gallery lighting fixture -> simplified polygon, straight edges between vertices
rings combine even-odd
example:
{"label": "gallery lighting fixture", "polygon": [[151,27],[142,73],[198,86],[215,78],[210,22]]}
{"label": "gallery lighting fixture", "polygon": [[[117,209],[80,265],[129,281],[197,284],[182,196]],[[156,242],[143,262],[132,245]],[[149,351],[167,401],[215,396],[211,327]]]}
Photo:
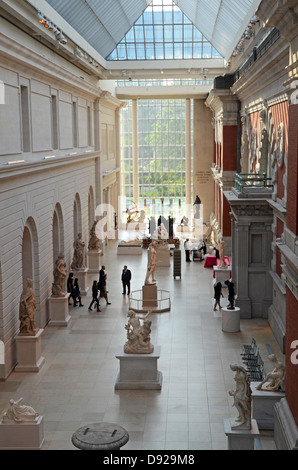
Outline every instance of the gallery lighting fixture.
{"label": "gallery lighting fixture", "polygon": [[26,161],[24,160],[15,160],[13,161],[9,161],[6,163],[10,165],[11,164],[13,164],[22,163]]}
{"label": "gallery lighting fixture", "polygon": [[74,56],[79,59],[83,59],[88,60],[89,64],[90,64],[97,68],[99,65],[91,56],[89,57],[86,52],[82,51],[79,47],[76,47],[74,51]]}
{"label": "gallery lighting fixture", "polygon": [[232,57],[236,57],[239,54],[244,50],[244,45],[246,40],[249,40],[254,34],[254,30],[253,32],[254,27],[258,22],[259,24],[259,19],[255,15],[250,21],[248,25],[240,39],[232,54]]}
{"label": "gallery lighting fixture", "polygon": [[48,31],[52,31],[56,36],[56,38],[59,42],[60,43],[64,45],[67,43],[67,40],[64,35],[62,31],[59,31],[59,30],[56,25],[55,25],[47,18],[40,12],[39,13],[38,11],[37,16],[39,23],[43,25]]}

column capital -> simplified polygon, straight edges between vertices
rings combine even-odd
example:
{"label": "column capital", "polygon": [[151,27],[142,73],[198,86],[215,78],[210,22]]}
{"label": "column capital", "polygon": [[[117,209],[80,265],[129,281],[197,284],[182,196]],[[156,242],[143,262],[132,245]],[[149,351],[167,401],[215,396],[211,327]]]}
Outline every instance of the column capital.
{"label": "column capital", "polygon": [[218,90],[213,88],[210,92],[204,104],[213,111],[215,120],[223,125],[232,126],[237,125],[238,109],[238,100],[237,96],[233,94],[230,90],[224,89]]}

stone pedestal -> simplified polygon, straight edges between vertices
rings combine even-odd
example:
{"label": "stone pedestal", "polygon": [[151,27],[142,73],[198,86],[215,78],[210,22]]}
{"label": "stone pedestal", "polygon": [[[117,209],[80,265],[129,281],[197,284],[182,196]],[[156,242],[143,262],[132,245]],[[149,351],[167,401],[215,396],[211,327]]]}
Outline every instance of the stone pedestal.
{"label": "stone pedestal", "polygon": [[143,389],[156,390],[160,390],[162,386],[162,373],[157,370],[157,361],[160,356],[160,346],[155,346],[153,353],[147,354],[130,354],[124,353],[124,348],[121,347],[115,357],[120,360],[120,369],[115,386],[115,389],[130,390]]}
{"label": "stone pedestal", "polygon": [[91,273],[98,273],[100,269],[101,263],[101,257],[102,253],[101,250],[89,250],[87,253],[87,258],[88,272]]}
{"label": "stone pedestal", "polygon": [[236,307],[235,306],[233,310],[229,310],[227,307],[223,307],[221,311],[222,313],[222,331],[224,332],[228,332],[232,333],[241,331],[240,330],[240,308]]}
{"label": "stone pedestal", "polygon": [[258,427],[256,420],[252,419],[251,422],[251,430],[241,429],[232,429],[230,419],[224,419],[224,425],[225,433],[228,438],[228,450],[254,450],[255,446],[254,439],[259,436],[259,432]]}
{"label": "stone pedestal", "polygon": [[100,422],[98,423],[94,423],[88,424],[78,429],[72,436],[72,442],[74,446],[81,450],[101,450],[105,451],[110,450],[119,450],[129,441],[129,434],[127,430],[117,424],[111,423]]}
{"label": "stone pedestal", "polygon": [[156,263],[156,267],[169,267],[170,265],[170,249],[168,245],[163,245],[158,247],[157,252]]}
{"label": "stone pedestal", "polygon": [[7,450],[37,450],[41,449],[44,441],[43,418],[41,415],[36,422],[32,423],[16,423],[12,422],[6,423],[0,422],[0,449]]}
{"label": "stone pedestal", "polygon": [[285,396],[285,392],[258,390],[256,389],[260,382],[251,382],[252,398],[252,414],[253,418],[257,421],[259,429],[274,430],[274,424],[275,404],[279,402]]}
{"label": "stone pedestal", "polygon": [[124,255],[138,255],[142,254],[142,246],[140,245],[123,245],[119,244],[117,248],[117,254]]}
{"label": "stone pedestal", "polygon": [[74,277],[73,275],[74,279],[77,278],[79,283],[81,295],[83,296],[87,295],[89,288],[89,286],[87,286],[87,274],[88,270],[87,268],[83,268],[80,270],[75,270],[73,271]]}
{"label": "stone pedestal", "polygon": [[221,268],[218,266],[213,266],[214,275],[215,283],[220,282],[222,283],[222,286],[223,288],[228,287],[223,283],[227,280],[230,280],[232,274],[232,270],[231,266],[227,266],[227,268]]}
{"label": "stone pedestal", "polygon": [[69,295],[68,293],[63,297],[55,297],[53,296],[48,299],[48,303],[49,315],[50,320],[47,326],[67,326],[70,320],[68,300]]}
{"label": "stone pedestal", "polygon": [[142,288],[142,300],[143,298],[142,307],[143,309],[146,308],[150,309],[158,306],[157,295],[157,285],[148,285],[144,284]]}
{"label": "stone pedestal", "polygon": [[44,363],[45,359],[41,354],[42,350],[41,341],[41,336],[44,330],[43,329],[39,329],[35,336],[25,336],[19,335],[15,338],[17,345],[17,351],[18,363],[15,368],[15,372],[38,372]]}

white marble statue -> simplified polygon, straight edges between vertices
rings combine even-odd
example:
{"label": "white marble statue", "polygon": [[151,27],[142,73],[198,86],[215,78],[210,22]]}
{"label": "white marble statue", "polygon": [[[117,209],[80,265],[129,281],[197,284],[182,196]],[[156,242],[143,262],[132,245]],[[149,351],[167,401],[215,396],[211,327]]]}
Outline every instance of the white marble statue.
{"label": "white marble statue", "polygon": [[[145,281],[145,285],[156,284],[156,281],[154,277],[155,273],[156,266],[157,250],[157,241],[153,241],[149,249],[150,251],[148,259],[148,263],[146,276]],[[151,277],[151,282],[150,279],[150,275]]]}
{"label": "white marble statue", "polygon": [[222,269],[227,269],[228,267],[228,266],[225,260],[224,249],[224,241],[222,233],[220,231],[219,237],[218,235],[219,251],[220,263],[218,267]]}
{"label": "white marble statue", "polygon": [[27,279],[27,287],[23,291],[20,298],[19,314],[20,326],[20,331],[19,335],[24,336],[35,336],[38,331],[36,327],[34,318],[35,316],[36,302],[35,295],[33,289],[33,279]]}
{"label": "white marble statue", "polygon": [[21,398],[15,402],[12,398],[9,402],[10,405],[8,410],[4,414],[2,420],[3,423],[13,422],[18,423],[22,423],[35,422],[39,419],[39,415],[31,406],[25,405],[21,405],[20,402],[24,399]]}
{"label": "white marble statue", "polygon": [[59,297],[64,297],[65,295],[64,287],[67,275],[66,266],[63,253],[60,253],[55,263],[55,266],[53,272],[54,281],[52,285],[52,296]]}
{"label": "white marble statue", "polygon": [[96,234],[96,229],[97,221],[94,221],[94,222],[90,230],[90,234],[88,246],[88,250],[93,251],[101,251],[100,248],[101,243],[99,239]]}
{"label": "white marble statue", "polygon": [[127,240],[121,240],[119,243],[119,245],[132,246],[141,246],[141,241],[139,237],[134,238],[136,239],[125,241]]}
{"label": "white marble statue", "polygon": [[233,406],[235,406],[238,412],[238,417],[233,421],[231,421],[231,429],[251,429],[251,402],[252,398],[251,396],[252,392],[250,386],[250,381],[247,372],[243,367],[236,364],[231,364],[230,366],[231,370],[235,372],[235,376],[234,379],[236,383],[236,387],[234,391],[229,391],[229,395],[234,397],[234,402]]}
{"label": "white marble statue", "polygon": [[[152,322],[147,319],[151,312],[150,311],[143,317],[137,316],[135,312],[129,310],[128,315],[129,319],[127,325],[124,326],[127,331],[127,341],[124,346],[124,352],[126,353],[145,354],[149,354],[153,352],[154,348],[150,341],[151,325]],[[140,324],[142,320],[143,324]]]}
{"label": "white marble statue", "polygon": [[73,244],[74,252],[71,267],[72,270],[78,270],[83,269],[85,268],[84,263],[84,258],[85,244],[83,240],[82,239],[82,234],[80,233],[79,232],[78,237]]}
{"label": "white marble statue", "polygon": [[[268,358],[271,362],[275,363],[275,367],[273,371],[267,374],[263,381],[255,388],[259,390],[270,391],[278,391],[285,392],[285,367],[283,363],[277,359],[277,357],[273,354],[268,356]],[[266,386],[266,382],[269,382]]]}
{"label": "white marble statue", "polygon": [[156,241],[158,241],[158,243],[162,245],[166,245],[168,243],[167,241],[169,237],[169,234],[164,224],[162,223],[161,223],[152,234],[152,239]]}

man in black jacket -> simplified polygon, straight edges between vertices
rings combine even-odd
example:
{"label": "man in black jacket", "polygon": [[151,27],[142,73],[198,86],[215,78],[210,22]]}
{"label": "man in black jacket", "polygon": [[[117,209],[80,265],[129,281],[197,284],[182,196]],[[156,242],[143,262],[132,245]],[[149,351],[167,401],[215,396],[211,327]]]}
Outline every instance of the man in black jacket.
{"label": "man in black jacket", "polygon": [[125,295],[126,293],[126,286],[127,288],[127,292],[128,296],[130,293],[130,289],[131,271],[127,268],[126,264],[123,269],[121,278],[123,287],[123,293],[121,294]]}

